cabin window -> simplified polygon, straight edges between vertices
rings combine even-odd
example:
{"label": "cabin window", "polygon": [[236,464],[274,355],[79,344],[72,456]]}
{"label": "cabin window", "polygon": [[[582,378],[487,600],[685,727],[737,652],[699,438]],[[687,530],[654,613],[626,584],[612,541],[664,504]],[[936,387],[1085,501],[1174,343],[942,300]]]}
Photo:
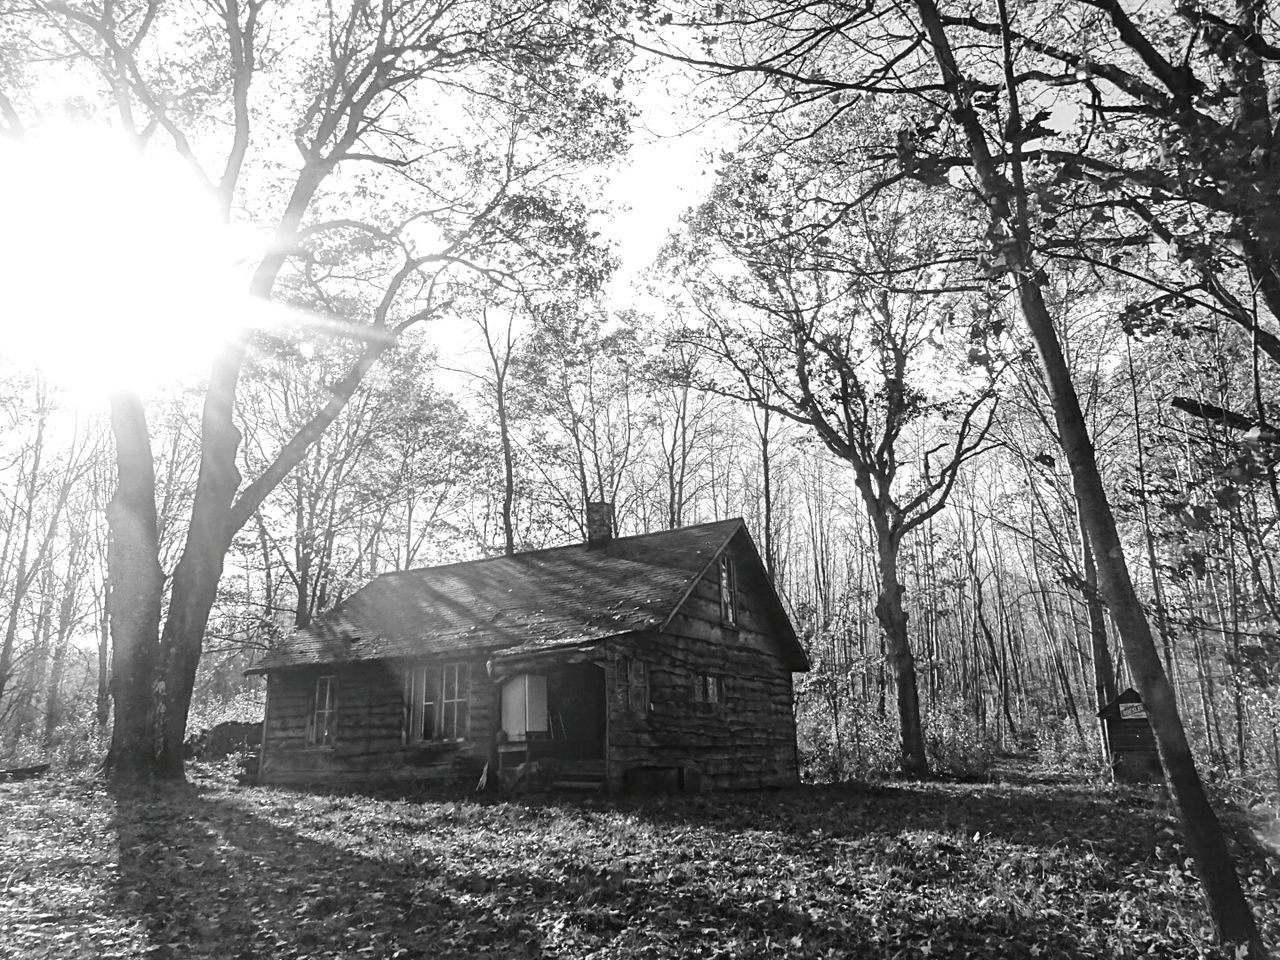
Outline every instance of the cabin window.
{"label": "cabin window", "polygon": [[335,676],[322,676],[317,679],[313,703],[312,715],[308,733],[308,744],[315,746],[330,746],[335,742],[336,736],[337,708],[337,682]]}
{"label": "cabin window", "polygon": [[442,665],[429,665],[416,668],[411,672],[408,685],[409,717],[409,740],[417,741],[460,740],[469,735],[469,665],[465,663],[447,663]]}
{"label": "cabin window", "polygon": [[649,712],[650,701],[649,681],[646,662],[632,657],[622,657],[619,662],[619,675],[623,688],[626,708],[629,713],[643,716]]}
{"label": "cabin window", "polygon": [[725,681],[723,676],[711,674],[697,674],[695,678],[694,698],[696,702],[715,704],[725,704]]}
{"label": "cabin window", "polygon": [[440,733],[441,739],[450,740],[463,739],[468,735],[469,717],[469,674],[468,665],[464,663],[444,664],[443,673]]}
{"label": "cabin window", "polygon": [[730,626],[737,626],[738,620],[736,580],[736,572],[733,559],[726,555],[721,555],[719,562],[719,583],[721,622]]}

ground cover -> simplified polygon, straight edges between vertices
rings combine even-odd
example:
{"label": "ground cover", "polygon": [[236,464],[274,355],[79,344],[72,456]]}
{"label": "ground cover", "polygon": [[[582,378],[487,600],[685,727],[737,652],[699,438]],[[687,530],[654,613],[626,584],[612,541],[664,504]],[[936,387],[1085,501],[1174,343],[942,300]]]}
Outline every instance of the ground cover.
{"label": "ground cover", "polygon": [[[17,958],[144,957],[206,958],[701,957],[1214,957],[1199,894],[1168,809],[1157,791],[1047,783],[850,785],[663,799],[486,798],[303,792],[236,785],[226,773],[204,770],[189,785],[123,790],[86,777],[0,784],[0,956]],[[1248,889],[1272,946],[1280,944],[1280,864],[1250,845],[1240,850]]]}

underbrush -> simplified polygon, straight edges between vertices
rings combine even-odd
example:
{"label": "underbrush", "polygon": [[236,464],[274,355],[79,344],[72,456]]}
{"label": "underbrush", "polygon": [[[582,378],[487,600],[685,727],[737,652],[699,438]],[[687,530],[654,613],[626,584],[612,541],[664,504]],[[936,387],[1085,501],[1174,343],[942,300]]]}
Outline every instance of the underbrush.
{"label": "underbrush", "polygon": [[[835,711],[839,722],[833,722],[831,703],[812,699],[801,706],[798,718],[798,740],[802,779],[809,783],[834,783],[849,779],[872,780],[896,777],[901,765],[901,744],[892,703],[883,715],[874,704],[858,701],[843,704]],[[990,775],[998,747],[983,733],[960,704],[944,703],[935,705],[925,717],[926,751],[931,770],[934,774],[962,780],[984,780]]]}
{"label": "underbrush", "polygon": [[58,771],[75,772],[90,770],[100,767],[106,755],[111,731],[100,730],[94,722],[78,720],[61,724],[47,741],[42,734],[33,733],[21,735],[9,744],[0,762],[1,767],[18,767],[47,763]]}

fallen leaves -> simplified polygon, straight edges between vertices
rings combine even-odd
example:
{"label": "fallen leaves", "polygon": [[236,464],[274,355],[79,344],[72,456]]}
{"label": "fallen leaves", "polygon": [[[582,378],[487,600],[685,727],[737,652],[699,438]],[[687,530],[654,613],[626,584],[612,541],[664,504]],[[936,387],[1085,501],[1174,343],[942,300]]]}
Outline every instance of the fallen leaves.
{"label": "fallen leaves", "polygon": [[[1210,957],[1199,893],[1166,812],[1149,794],[1139,797],[1065,786],[1007,787],[948,784],[798,789],[786,792],[575,802],[309,794],[206,779],[195,785],[115,792],[98,783],[51,780],[0,785],[0,954],[22,957],[529,957],[1110,957],[1152,952],[1178,958]],[[1274,941],[1278,902],[1275,863],[1248,863],[1249,889]]]}

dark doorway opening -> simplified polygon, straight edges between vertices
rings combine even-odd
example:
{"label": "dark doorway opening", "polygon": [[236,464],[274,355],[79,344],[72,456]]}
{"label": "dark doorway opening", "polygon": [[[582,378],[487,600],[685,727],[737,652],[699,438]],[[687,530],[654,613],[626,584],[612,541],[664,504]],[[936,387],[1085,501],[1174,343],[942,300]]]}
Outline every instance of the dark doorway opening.
{"label": "dark doorway opening", "polygon": [[563,745],[563,756],[567,759],[602,759],[604,755],[605,729],[605,671],[593,663],[571,663],[564,666],[551,675],[548,692],[548,707],[551,714],[551,736]]}

